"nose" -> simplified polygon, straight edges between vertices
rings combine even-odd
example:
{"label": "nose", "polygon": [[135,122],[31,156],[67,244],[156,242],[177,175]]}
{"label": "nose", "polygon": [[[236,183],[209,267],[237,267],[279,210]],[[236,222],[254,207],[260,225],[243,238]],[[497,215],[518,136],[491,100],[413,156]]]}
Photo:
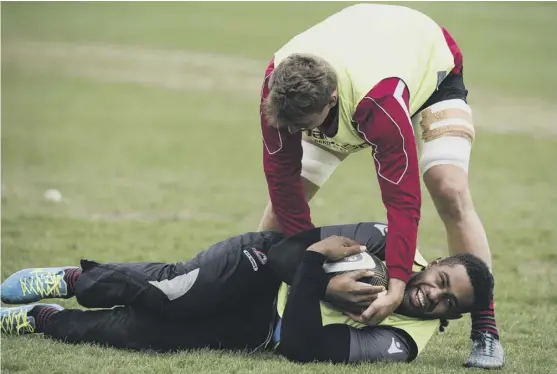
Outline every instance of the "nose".
{"label": "nose", "polygon": [[432,301],[437,302],[442,298],[443,292],[442,290],[434,288],[430,288],[428,294],[427,293],[428,298]]}

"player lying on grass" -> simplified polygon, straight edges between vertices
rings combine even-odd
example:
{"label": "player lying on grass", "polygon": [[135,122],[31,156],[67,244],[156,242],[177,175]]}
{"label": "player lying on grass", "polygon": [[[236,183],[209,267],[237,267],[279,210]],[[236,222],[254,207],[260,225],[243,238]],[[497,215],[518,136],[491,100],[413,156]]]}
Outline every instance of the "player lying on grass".
{"label": "player lying on grass", "polygon": [[[410,278],[421,212],[420,173],[446,229],[448,247],[451,254],[468,253],[478,256],[490,266],[491,257],[485,230],[475,210],[468,186],[468,171],[472,145],[475,135],[471,108],[467,103],[468,92],[463,79],[463,55],[451,35],[428,16],[410,8],[381,4],[360,4],[345,8],[295,36],[276,51],[265,72],[260,107],[264,170],[268,186],[270,201],[259,226],[260,230],[280,229],[288,236],[313,227],[308,202],[326,182],[341,162],[351,154],[365,149],[371,151],[391,234],[387,243],[386,258],[390,281],[387,297],[376,300],[362,315],[370,325],[374,325],[393,311],[403,299],[404,284]],[[468,366],[491,368],[503,366],[504,359],[492,305],[472,315],[473,350],[467,361]],[[416,137],[421,141],[421,155],[418,157]],[[362,170],[361,180],[367,179],[368,170]],[[365,201],[366,196],[352,196],[360,201]]]}
{"label": "player lying on grass", "polygon": [[[354,225],[330,226],[311,230],[284,240],[281,234],[271,232],[247,233],[215,244],[189,261],[172,264],[157,263],[103,264],[83,260],[80,267],[24,269],[14,274],[2,284],[2,302],[14,304],[34,303],[44,298],[76,298],[80,305],[90,308],[111,308],[91,311],[68,309],[52,304],[37,304],[1,309],[1,325],[3,334],[42,333],[49,337],[71,343],[95,343],[120,348],[163,351],[202,348],[237,350],[274,350],[294,361],[331,361],[337,363],[384,361],[411,361],[420,353],[439,326],[439,319],[451,319],[485,306],[490,300],[493,280],[486,265],[476,257],[467,255],[445,258],[426,267],[421,259],[416,259],[416,273],[412,275],[406,287],[404,299],[397,311],[378,326],[371,327],[352,320],[338,310],[343,309],[358,313],[369,305],[384,288],[358,282],[360,278],[370,275],[368,271],[356,271],[330,277],[323,270],[324,261],[337,259],[366,250],[382,258],[386,241],[385,226],[374,222]],[[337,305],[336,301],[348,288],[352,291],[339,299],[353,301],[349,304]]]}

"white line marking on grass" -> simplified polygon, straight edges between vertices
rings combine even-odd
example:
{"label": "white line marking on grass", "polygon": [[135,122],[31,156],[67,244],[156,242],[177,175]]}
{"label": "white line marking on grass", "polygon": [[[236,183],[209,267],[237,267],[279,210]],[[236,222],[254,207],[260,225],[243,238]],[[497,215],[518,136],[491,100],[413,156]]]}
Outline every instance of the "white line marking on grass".
{"label": "white line marking on grass", "polygon": [[[168,50],[136,46],[89,43],[46,42],[15,39],[7,39],[2,42],[2,65],[10,67],[15,67],[26,72],[53,73],[65,76],[84,78],[104,82],[129,83],[181,91],[233,93],[232,99],[257,100],[267,61],[215,53],[179,50]],[[472,87],[470,91],[470,103],[473,109],[475,125],[478,129],[495,133],[517,133],[530,134],[537,137],[550,136],[557,136],[557,108],[554,104],[530,98],[512,97]]]}
{"label": "white line marking on grass", "polygon": [[68,76],[85,78],[105,82],[130,83],[176,90],[193,91],[219,91],[239,93],[246,97],[257,98],[266,65],[264,62],[238,57],[201,52],[148,49],[140,47],[99,44],[77,44],[57,42],[42,42],[22,40],[7,40],[2,45],[3,59],[2,63],[8,66],[12,65],[27,72],[52,73]]}

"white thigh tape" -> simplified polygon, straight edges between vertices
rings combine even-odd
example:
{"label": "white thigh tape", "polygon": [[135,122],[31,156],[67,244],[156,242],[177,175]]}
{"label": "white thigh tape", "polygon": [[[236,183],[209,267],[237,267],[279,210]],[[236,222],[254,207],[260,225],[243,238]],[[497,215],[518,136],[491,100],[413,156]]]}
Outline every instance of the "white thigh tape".
{"label": "white thigh tape", "polygon": [[420,112],[421,139],[425,142],[431,141],[444,136],[450,136],[461,137],[473,142],[475,134],[470,107],[462,99],[453,99],[440,102],[433,105]]}
{"label": "white thigh tape", "polygon": [[302,140],[303,153],[302,162],[302,169],[301,176],[317,186],[321,187],[328,179],[341,162],[339,158],[330,152],[309,142]]}
{"label": "white thigh tape", "polygon": [[453,99],[437,103],[423,110],[419,115],[419,121],[421,130],[422,148],[422,153],[420,161],[420,167],[423,174],[433,166],[438,165],[449,164],[457,166],[468,172],[472,142],[473,142],[475,135],[472,118],[472,112],[467,103],[460,99]]}
{"label": "white thigh tape", "polygon": [[420,160],[420,166],[422,174],[432,167],[438,165],[454,165],[460,167],[466,172],[468,172],[471,149],[471,144],[469,140],[461,137],[444,136],[433,140],[423,143],[422,150],[422,154]]}

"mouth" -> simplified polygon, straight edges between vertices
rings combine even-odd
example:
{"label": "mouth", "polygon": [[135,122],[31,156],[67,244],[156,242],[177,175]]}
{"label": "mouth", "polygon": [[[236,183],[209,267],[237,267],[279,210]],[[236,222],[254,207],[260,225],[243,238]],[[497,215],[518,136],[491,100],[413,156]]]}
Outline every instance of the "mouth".
{"label": "mouth", "polygon": [[414,292],[411,298],[411,301],[414,307],[421,309],[425,309],[426,307],[427,302],[427,298],[424,292],[421,288],[417,287],[416,287]]}

